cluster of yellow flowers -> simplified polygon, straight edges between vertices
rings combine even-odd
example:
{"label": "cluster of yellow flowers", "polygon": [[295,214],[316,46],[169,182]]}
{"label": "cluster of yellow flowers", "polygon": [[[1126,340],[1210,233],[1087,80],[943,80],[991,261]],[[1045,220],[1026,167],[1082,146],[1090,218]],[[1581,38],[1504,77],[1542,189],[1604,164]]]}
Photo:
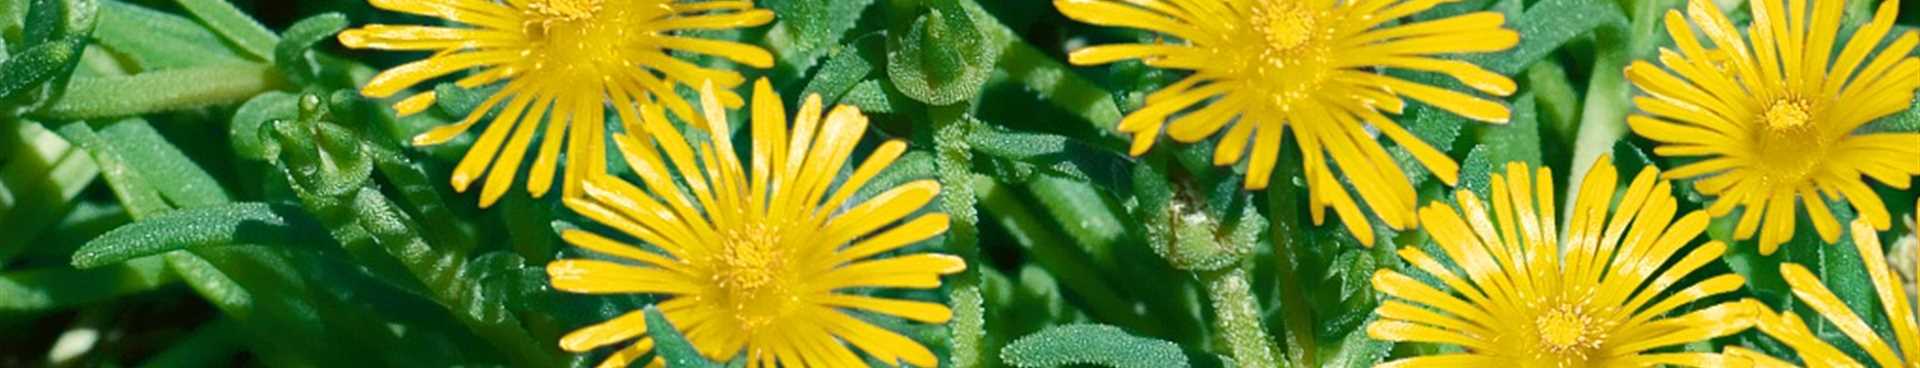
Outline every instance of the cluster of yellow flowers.
{"label": "cluster of yellow flowers", "polygon": [[[916,341],[846,313],[858,310],[941,324],[952,314],[944,304],[846,294],[842,290],[876,288],[937,289],[941,276],[962,271],[965,261],[950,255],[924,254],[869,259],[944,233],[950,220],[942,213],[915,215],[941,191],[931,179],[906,183],[860,203],[847,203],[858,190],[905,152],[906,143],[892,140],[875,149],[843,182],[836,178],[867,129],[867,118],[855,107],[824,108],[818,95],[808,97],[790,122],[781,101],[764,78],[755,84],[751,109],[752,158],[743,161],[733,148],[726,110],[746,104],[733,90],[746,81],[739,72],[705,67],[668,55],[672,50],[705,54],[761,69],[772,65],[772,54],[757,46],[678,35],[678,31],[748,27],[770,23],[774,14],[745,0],[370,0],[375,7],[463,24],[468,27],[372,25],[340,33],[341,44],[356,48],[433,51],[432,56],[383,71],[361,88],[366,97],[385,98],[414,85],[460,71],[475,71],[453,82],[462,88],[503,85],[457,124],[442,126],[413,137],[416,145],[440,144],[461,135],[490,113],[495,116],[450,175],[454,189],[462,191],[484,174],[480,206],[492,205],[511,187],[534,138],[543,138],[525,185],[536,198],[551,189],[563,138],[566,143],[562,201],[572,211],[647,244],[628,244],[589,231],[567,230],[560,235],[571,245],[624,260],[559,259],[546,266],[553,288],[574,293],[651,293],[665,296],[658,309],[703,355],[720,361],[743,355],[754,366],[856,366],[864,363],[843,341],[882,361],[937,366],[934,353]],[[634,339],[602,362],[602,366],[627,366],[653,350],[642,310],[563,335],[559,347],[577,353]],[[640,180],[639,186],[605,173],[608,139]],[[434,92],[402,98],[393,106],[402,115],[422,112],[436,102]],[[667,115],[703,129],[707,138],[687,138]],[[699,111],[675,91],[681,86],[699,86]],[[624,131],[610,134],[605,125],[609,104]]]}
{"label": "cluster of yellow flowers", "polygon": [[[1639,173],[1615,206],[1617,173],[1604,157],[1579,184],[1568,223],[1556,223],[1551,175],[1544,168],[1535,176],[1517,162],[1492,179],[1492,212],[1470,190],[1455,193],[1457,206],[1437,202],[1415,212],[1413,185],[1366,128],[1377,130],[1449,185],[1457,181],[1458,164],[1380,113],[1400,113],[1407,97],[1474,120],[1503,124],[1510,115],[1504,106],[1481,98],[1384,75],[1378,70],[1395,68],[1444,74],[1480,92],[1504,97],[1515,90],[1513,81],[1475,65],[1438,54],[1505,50],[1519,41],[1500,13],[1482,12],[1390,25],[1386,23],[1435,7],[1440,1],[1334,0],[1054,0],[1064,15],[1087,23],[1150,30],[1184,42],[1090,46],[1069,55],[1075,65],[1137,59],[1151,66],[1192,71],[1191,76],[1147,96],[1146,106],[1124,118],[1118,129],[1134,135],[1133,154],[1146,152],[1164,129],[1174,140],[1192,144],[1223,130],[1214,152],[1215,165],[1238,164],[1252,141],[1246,188],[1265,188],[1285,129],[1290,128],[1301,155],[1315,224],[1331,206],[1361,243],[1372,244],[1370,225],[1344,185],[1349,183],[1375,217],[1392,229],[1422,228],[1458,268],[1450,268],[1418,247],[1400,248],[1401,258],[1441,284],[1433,285],[1394,270],[1380,270],[1373,280],[1376,290],[1398,299],[1383,302],[1367,332],[1376,339],[1454,345],[1465,351],[1390,361],[1389,366],[1490,366],[1513,363],[1528,367],[1787,364],[1752,351],[1730,347],[1729,352],[1654,352],[1663,348],[1731,335],[1755,327],[1802,352],[1808,364],[1858,365],[1813,336],[1798,320],[1750,300],[1719,303],[1677,316],[1666,316],[1677,308],[1737,290],[1745,281],[1738,275],[1715,275],[1682,288],[1675,284],[1728,250],[1719,241],[1684,249],[1702,233],[1711,217],[1724,217],[1743,207],[1735,235],[1745,241],[1759,232],[1760,253],[1769,254],[1794,234],[1795,205],[1804,206],[1822,240],[1838,242],[1841,229],[1826,201],[1844,199],[1862,214],[1852,228],[1906,354],[1920,353],[1920,338],[1903,289],[1892,280],[1874,231],[1890,229],[1891,215],[1862,177],[1904,189],[1920,167],[1920,133],[1856,133],[1864,123],[1907,109],[1920,82],[1920,59],[1908,57],[1920,38],[1910,31],[1876,54],[1874,48],[1892,29],[1899,2],[1889,1],[1833,56],[1844,1],[1774,0],[1754,0],[1748,40],[1710,0],[1690,0],[1685,14],[1668,11],[1664,23],[1680,51],[1661,50],[1661,67],[1638,61],[1624,72],[1644,94],[1633,99],[1640,111],[1626,122],[1635,133],[1659,143],[1656,155],[1697,159],[1663,174],[1651,167]],[[1883,366],[1898,363],[1892,349],[1799,265],[1781,266],[1797,296],[1836,323]],[[1693,179],[1694,189],[1716,198],[1708,209],[1674,218],[1677,206],[1669,179]],[[1702,47],[1695,26],[1716,46]]]}
{"label": "cluster of yellow flowers", "polygon": [[[1314,223],[1331,207],[1355,238],[1373,244],[1369,213],[1391,229],[1424,229],[1456,268],[1414,246],[1398,255],[1438,285],[1393,270],[1378,271],[1373,286],[1387,296],[1367,330],[1374,339],[1451,344],[1462,351],[1388,362],[1394,366],[1554,366],[1787,364],[1754,351],[1670,352],[1663,349],[1757,328],[1796,349],[1808,364],[1851,364],[1850,358],[1815,338],[1799,320],[1749,300],[1718,303],[1673,317],[1670,312],[1741,288],[1742,277],[1723,274],[1676,286],[1728,250],[1718,241],[1690,247],[1712,218],[1739,214],[1737,238],[1755,237],[1766,254],[1795,234],[1796,206],[1803,206],[1821,238],[1832,244],[1842,233],[1827,201],[1843,199],[1862,214],[1850,228],[1894,326],[1900,353],[1920,354],[1920,338],[1905,294],[1890,274],[1873,231],[1890,229],[1891,215],[1862,177],[1903,189],[1920,170],[1920,134],[1856,132],[1866,122],[1906,109],[1920,80],[1920,59],[1908,57],[1920,38],[1908,31],[1878,53],[1875,48],[1892,30],[1898,2],[1889,1],[1834,55],[1843,1],[1756,0],[1744,35],[1710,0],[1666,13],[1665,25],[1678,50],[1660,50],[1660,66],[1638,61],[1624,71],[1639,91],[1631,131],[1658,143],[1656,155],[1694,159],[1667,172],[1648,167],[1618,195],[1618,173],[1604,158],[1577,186],[1568,223],[1556,222],[1551,174],[1516,164],[1492,178],[1491,209],[1471,191],[1418,209],[1413,185],[1375,135],[1383,135],[1449,186],[1458,181],[1459,164],[1393,121],[1410,99],[1474,120],[1504,124],[1511,113],[1500,101],[1381,74],[1389,68],[1442,74],[1486,95],[1508,96],[1517,88],[1511,79],[1446,54],[1502,51],[1521,41],[1499,12],[1478,12],[1425,21],[1400,22],[1443,2],[1431,0],[1054,0],[1057,10],[1080,22],[1153,31],[1169,40],[1082,48],[1069,55],[1072,64],[1089,65],[1136,59],[1150,66],[1190,71],[1189,76],[1152,94],[1117,127],[1133,137],[1131,154],[1144,154],[1163,133],[1184,144],[1216,138],[1215,165],[1246,164],[1246,189],[1266,188],[1287,130],[1300,151]],[[823,107],[819,96],[808,96],[792,117],[764,78],[752,86],[750,159],[742,161],[731,143],[726,110],[744,107],[742,73],[681,61],[668,51],[700,53],[761,69],[774,59],[759,46],[685,36],[680,31],[750,27],[771,23],[774,14],[743,0],[369,0],[378,8],[447,20],[464,26],[371,25],[339,34],[340,43],[353,48],[433,52],[431,56],[381,72],[361,89],[367,97],[386,98],[430,80],[465,71],[458,87],[499,87],[462,120],[413,137],[420,146],[448,142],[494,115],[450,176],[460,192],[484,175],[479,204],[493,204],[512,186],[535,137],[543,137],[524,184],[534,197],[549,191],[563,155],[562,201],[576,213],[647,244],[641,247],[578,229],[561,234],[569,244],[627,261],[564,259],[546,266],[554,288],[575,293],[651,293],[665,296],[659,307],[703,354],[719,361],[741,357],[753,366],[863,366],[853,347],[886,364],[939,365],[932,351],[911,339],[846,314],[853,309],[928,323],[944,323],[952,313],[942,304],[840,293],[851,288],[932,288],[967,265],[958,257],[928,253],[868,259],[942,234],[949,221],[943,213],[915,215],[941,191],[933,180],[898,185],[862,203],[848,204],[853,194],[906,150],[905,142],[885,142],[840,181],[836,178],[867,129],[867,118],[855,107]],[[1797,297],[1833,322],[1884,366],[1902,358],[1799,265],[1781,266]],[[604,362],[623,367],[652,349],[640,311],[566,334],[559,346],[577,352],[636,339]],[[1671,179],[1686,179],[1715,202],[1706,210],[1677,215]],[[639,186],[605,173],[608,139],[640,180]],[[427,91],[396,100],[399,114],[419,113],[436,102]],[[668,115],[704,131],[704,138],[687,138]],[[679,98],[678,88],[697,86],[699,106]],[[622,130],[607,130],[609,105]]]}

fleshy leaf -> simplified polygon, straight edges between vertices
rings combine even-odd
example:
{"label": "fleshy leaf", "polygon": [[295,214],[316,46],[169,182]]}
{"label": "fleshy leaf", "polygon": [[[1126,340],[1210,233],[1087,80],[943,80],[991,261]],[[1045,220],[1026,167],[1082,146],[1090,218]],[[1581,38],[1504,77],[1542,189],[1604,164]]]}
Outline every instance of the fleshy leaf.
{"label": "fleshy leaf", "polygon": [[55,77],[69,72],[78,60],[86,42],[84,37],[67,37],[32,47],[0,63],[0,99],[10,99],[20,93],[28,91]]}
{"label": "fleshy leaf", "polygon": [[650,305],[645,308],[646,320],[649,336],[655,340],[655,351],[659,359],[664,360],[667,367],[683,368],[718,368],[716,364],[705,359],[663,315],[655,306]]}
{"label": "fleshy leaf", "polygon": [[1171,368],[1190,367],[1189,361],[1178,345],[1167,341],[1133,336],[1116,327],[1104,325],[1080,324],[1053,327],[1015,340],[1004,347],[1001,352],[1002,359],[1010,365],[1023,368],[1059,367],[1073,365],[1097,365],[1116,368]]}
{"label": "fleshy leaf", "polygon": [[241,203],[220,206],[188,208],[160,214],[111,231],[87,243],[73,256],[73,266],[87,269],[177,250],[247,244],[266,245],[297,244],[325,237],[324,233],[315,231],[319,226],[296,207],[258,203]]}
{"label": "fleshy leaf", "polygon": [[309,81],[317,76],[319,67],[307,56],[307,51],[316,44],[327,39],[348,26],[348,20],[344,15],[337,13],[325,13],[301,20],[288,28],[274,50],[274,63],[285,73],[297,81]]}

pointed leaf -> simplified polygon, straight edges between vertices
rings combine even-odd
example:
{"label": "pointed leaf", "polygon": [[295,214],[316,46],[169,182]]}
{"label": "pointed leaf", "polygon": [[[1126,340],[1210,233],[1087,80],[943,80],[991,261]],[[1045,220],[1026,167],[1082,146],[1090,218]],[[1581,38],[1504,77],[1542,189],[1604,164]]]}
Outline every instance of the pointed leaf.
{"label": "pointed leaf", "polygon": [[87,269],[182,249],[248,244],[265,245],[301,244],[327,238],[325,233],[318,231],[319,225],[296,207],[258,203],[240,203],[229,205],[183,209],[164,213],[118,228],[89,242],[74,254],[73,263],[75,267]]}
{"label": "pointed leaf", "polygon": [[716,364],[705,359],[663,315],[655,306],[649,305],[645,309],[646,324],[649,336],[655,340],[655,352],[661,360],[665,361],[665,366],[679,368],[718,368]]}

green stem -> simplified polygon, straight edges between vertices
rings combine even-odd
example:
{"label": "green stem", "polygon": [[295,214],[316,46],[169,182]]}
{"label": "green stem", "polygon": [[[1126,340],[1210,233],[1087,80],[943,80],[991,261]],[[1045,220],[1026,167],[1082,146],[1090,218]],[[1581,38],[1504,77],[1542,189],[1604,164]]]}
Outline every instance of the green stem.
{"label": "green stem", "polygon": [[1225,337],[1232,357],[1240,367],[1251,368],[1282,367],[1275,356],[1273,347],[1260,319],[1261,311],[1254,298],[1245,264],[1217,274],[1203,275],[1203,281],[1207,285],[1209,297],[1214,310],[1216,327]]}
{"label": "green stem", "polygon": [[1301,282],[1295,262],[1296,240],[1306,235],[1299,228],[1298,216],[1284,215],[1297,213],[1299,208],[1298,198],[1291,189],[1291,175],[1279,174],[1281,184],[1272,186],[1267,193],[1269,201],[1268,215],[1275,261],[1275,272],[1279,277],[1280,309],[1284,319],[1288,358],[1294,366],[1309,367],[1315,366],[1316,336],[1313,330],[1314,321],[1304,293],[1300,288]]}
{"label": "green stem", "polygon": [[[1615,143],[1627,133],[1626,118],[1633,108],[1630,102],[1631,90],[1623,72],[1630,61],[1650,56],[1661,37],[1658,33],[1661,12],[1675,5],[1677,0],[1638,0],[1629,2],[1632,8],[1630,29],[1623,30],[1613,27],[1602,27],[1595,30],[1599,45],[1593,74],[1590,80],[1573,153],[1567,197],[1573,197],[1574,191],[1581,187],[1585,174],[1599,157],[1610,152]],[[1563,211],[1563,217],[1571,217],[1572,205]]]}
{"label": "green stem", "polygon": [[279,87],[285,83],[275,68],[265,64],[232,64],[152,71],[133,75],[97,77],[76,77],[70,83],[67,92],[59,99],[35,112],[35,116],[50,120],[84,120],[137,115],[194,108],[212,105],[237,103],[256,95]]}
{"label": "green stem", "polygon": [[946,239],[946,249],[966,259],[968,266],[966,271],[957,276],[949,296],[955,316],[949,322],[952,339],[951,367],[974,367],[982,365],[981,355],[984,350],[984,312],[982,306],[980,267],[986,267],[980,261],[978,241],[976,198],[972,177],[971,150],[965,138],[976,123],[965,115],[965,105],[931,107],[929,111],[935,130],[935,163],[937,179],[943,184],[940,201],[944,211],[950,216],[951,222]]}

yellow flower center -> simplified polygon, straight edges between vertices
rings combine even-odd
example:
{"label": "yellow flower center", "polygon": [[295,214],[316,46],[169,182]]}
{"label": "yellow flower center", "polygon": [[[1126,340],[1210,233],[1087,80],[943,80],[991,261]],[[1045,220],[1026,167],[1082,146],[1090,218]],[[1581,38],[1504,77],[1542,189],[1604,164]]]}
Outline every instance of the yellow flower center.
{"label": "yellow flower center", "polygon": [[1552,308],[1536,318],[1535,324],[1539,334],[1540,344],[1552,358],[1583,360],[1604,341],[1605,333],[1601,322],[1587,314],[1583,307],[1576,305],[1563,305]]}
{"label": "yellow flower center", "polygon": [[1261,29],[1265,35],[1271,52],[1276,53],[1286,53],[1302,46],[1313,38],[1317,20],[1313,13],[1298,4],[1290,2],[1281,2],[1268,7],[1267,11],[1259,16]]}
{"label": "yellow flower center", "polygon": [[1245,79],[1252,87],[1263,91],[1272,99],[1271,108],[1287,112],[1294,101],[1300,101],[1317,92],[1331,69],[1328,63],[1331,54],[1327,47],[1329,32],[1322,27],[1322,23],[1335,23],[1325,17],[1329,15],[1298,0],[1272,0],[1255,7],[1250,19],[1251,29],[1262,40],[1250,40],[1242,44],[1224,46],[1235,50],[1242,57]]}
{"label": "yellow flower center", "polygon": [[1825,153],[1828,143],[1824,137],[1820,137],[1819,124],[1815,119],[1819,110],[1812,100],[1790,96],[1774,100],[1758,118],[1761,128],[1757,129],[1755,148],[1765,173],[1762,178],[1776,185],[1797,185],[1805,180],[1825,157]]}
{"label": "yellow flower center", "polygon": [[717,268],[713,276],[716,284],[724,292],[725,304],[744,327],[751,328],[765,325],[784,310],[791,293],[788,285],[781,282],[780,277],[788,267],[791,254],[782,245],[781,233],[777,227],[756,223],[733,229],[725,233],[724,243],[718,253]]}
{"label": "yellow flower center", "polygon": [[537,0],[528,5],[532,11],[545,16],[568,21],[578,20],[592,17],[601,7],[602,0]]}
{"label": "yellow flower center", "polygon": [[526,5],[523,29],[530,42],[525,52],[527,64],[510,67],[511,73],[541,75],[540,79],[561,85],[600,85],[606,76],[628,74],[639,62],[631,58],[635,51],[658,48],[651,37],[641,37],[656,30],[655,23],[668,14],[667,9],[657,0],[623,0],[611,2],[604,0],[532,0]]}
{"label": "yellow flower center", "polygon": [[1764,114],[1763,119],[1768,127],[1775,130],[1794,130],[1806,125],[1811,120],[1810,107],[1808,102],[1802,99],[1794,98],[1787,98],[1776,101],[1770,105]]}

